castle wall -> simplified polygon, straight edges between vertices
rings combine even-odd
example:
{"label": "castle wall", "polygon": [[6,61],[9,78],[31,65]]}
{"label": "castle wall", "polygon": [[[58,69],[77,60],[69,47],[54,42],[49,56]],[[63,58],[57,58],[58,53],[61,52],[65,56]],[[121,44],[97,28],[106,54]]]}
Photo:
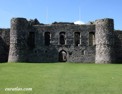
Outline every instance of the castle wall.
{"label": "castle wall", "polygon": [[36,20],[27,21],[25,18],[13,18],[11,21],[11,28],[9,29],[0,29],[0,62],[41,62],[71,62],[76,62],[89,63],[93,62],[98,63],[121,63],[122,61],[122,31],[119,31],[115,30],[114,32],[114,24],[113,19],[106,19],[96,20],[94,23],[90,24],[80,25],[76,25],[72,23],[54,23],[50,25],[47,25],[41,24]]}
{"label": "castle wall", "polygon": [[116,31],[114,32],[115,40],[115,46],[114,49],[116,58],[115,62],[116,61],[115,63],[122,63],[122,31]]}
{"label": "castle wall", "polygon": [[[94,62],[95,60],[95,46],[89,46],[89,32],[95,32],[95,26],[93,25],[83,25],[65,24],[53,24],[51,25],[40,25],[34,26],[35,28],[35,48],[32,50],[30,50],[29,57],[29,62],[59,62],[59,54],[61,51],[65,51],[66,52],[67,60],[65,61],[70,62]],[[79,46],[75,46],[74,43],[74,33],[76,32],[80,32],[80,42]],[[45,32],[50,32],[51,35],[50,44],[49,46],[45,46],[45,40],[44,38]],[[65,45],[61,45],[59,36],[61,32],[65,32]]]}
{"label": "castle wall", "polygon": [[8,60],[9,44],[10,40],[9,41],[10,35],[10,29],[0,29],[0,62],[7,62]]}

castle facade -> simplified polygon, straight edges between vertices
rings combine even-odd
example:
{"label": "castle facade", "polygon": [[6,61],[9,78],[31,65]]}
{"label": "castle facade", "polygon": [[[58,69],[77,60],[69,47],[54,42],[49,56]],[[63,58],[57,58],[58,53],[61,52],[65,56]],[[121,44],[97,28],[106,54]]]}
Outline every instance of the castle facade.
{"label": "castle facade", "polygon": [[12,18],[11,21],[11,28],[9,29],[0,29],[0,62],[38,62],[42,63],[47,62],[73,62],[90,63],[94,63],[92,62],[99,63],[121,63],[122,61],[122,31],[120,31],[114,30],[114,23],[113,19],[107,18],[94,21],[87,24],[77,25],[73,23],[55,22],[49,25],[39,23],[38,19],[28,21],[24,18]]}

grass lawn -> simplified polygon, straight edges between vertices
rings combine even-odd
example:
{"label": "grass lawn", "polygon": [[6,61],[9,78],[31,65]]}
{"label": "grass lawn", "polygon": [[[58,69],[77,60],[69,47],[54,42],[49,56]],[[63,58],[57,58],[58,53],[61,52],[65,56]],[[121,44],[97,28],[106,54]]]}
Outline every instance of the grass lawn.
{"label": "grass lawn", "polygon": [[[34,63],[1,63],[0,66],[0,94],[122,94],[122,65],[120,64],[84,64],[64,63],[48,63],[44,64]],[[32,88],[32,91],[5,91],[6,88],[17,88],[15,87],[22,88]]]}

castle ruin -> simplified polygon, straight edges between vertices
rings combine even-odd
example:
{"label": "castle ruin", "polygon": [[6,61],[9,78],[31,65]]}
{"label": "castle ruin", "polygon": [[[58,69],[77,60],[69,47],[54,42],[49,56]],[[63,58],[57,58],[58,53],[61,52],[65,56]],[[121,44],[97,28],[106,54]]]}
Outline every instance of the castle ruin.
{"label": "castle ruin", "polygon": [[77,25],[73,23],[61,22],[55,22],[49,25],[40,23],[37,19],[28,21],[24,18],[12,18],[11,21],[11,28],[9,29],[0,29],[0,62],[38,62],[42,63],[47,62],[73,62],[90,63],[94,63],[92,62],[99,63],[121,63],[122,61],[122,31],[114,30],[114,20],[109,18],[97,20],[93,22],[91,22],[87,24]]}

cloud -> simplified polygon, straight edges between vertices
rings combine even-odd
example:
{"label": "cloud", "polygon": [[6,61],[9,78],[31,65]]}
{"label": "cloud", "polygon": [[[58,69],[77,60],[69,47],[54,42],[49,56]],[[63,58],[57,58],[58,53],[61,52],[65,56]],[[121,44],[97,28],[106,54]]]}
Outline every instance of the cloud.
{"label": "cloud", "polygon": [[80,21],[75,21],[74,24],[80,25],[85,24],[84,22]]}

